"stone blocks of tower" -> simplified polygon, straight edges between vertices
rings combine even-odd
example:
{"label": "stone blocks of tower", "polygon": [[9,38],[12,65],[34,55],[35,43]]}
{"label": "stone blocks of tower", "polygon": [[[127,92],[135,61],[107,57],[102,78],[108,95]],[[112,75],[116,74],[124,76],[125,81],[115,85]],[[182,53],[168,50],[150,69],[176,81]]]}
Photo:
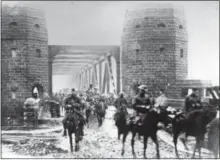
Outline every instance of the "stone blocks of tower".
{"label": "stone blocks of tower", "polygon": [[188,58],[187,49],[187,36],[186,25],[184,17],[184,13],[182,9],[170,5],[162,6],[155,5],[153,6],[148,6],[147,8],[141,9],[129,10],[126,12],[121,45],[121,62],[122,90],[128,92],[130,86],[134,80],[148,85],[150,90],[154,90],[156,86],[157,87],[165,87],[169,83],[174,82],[179,79],[183,79],[187,78],[187,56]]}
{"label": "stone blocks of tower", "polygon": [[1,49],[2,57],[2,105],[5,106],[12,105],[11,102],[22,101],[31,96],[32,90],[34,86],[38,84],[39,90],[42,92],[48,92],[48,36],[46,27],[46,23],[43,12],[38,10],[21,6],[10,7],[8,6],[2,6],[2,26],[1,30],[2,36],[1,38],[2,42],[2,51]]}

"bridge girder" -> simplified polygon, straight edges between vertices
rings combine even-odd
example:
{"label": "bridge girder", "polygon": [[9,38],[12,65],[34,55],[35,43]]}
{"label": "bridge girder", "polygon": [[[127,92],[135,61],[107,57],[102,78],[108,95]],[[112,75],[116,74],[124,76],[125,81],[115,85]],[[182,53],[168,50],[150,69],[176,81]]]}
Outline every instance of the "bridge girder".
{"label": "bridge girder", "polygon": [[[102,66],[101,64],[104,63],[109,56],[113,56],[116,60],[117,65],[116,63],[117,68],[120,68],[119,65],[120,60],[119,59],[120,49],[119,51],[120,46],[49,46],[49,63],[51,75],[67,75],[71,74],[72,75],[76,73],[74,72],[79,72],[76,76],[78,81],[77,84],[81,87],[78,89],[82,89],[82,87],[86,85],[88,87],[91,82],[95,86],[99,85],[98,86],[99,89],[104,92],[106,91],[106,84],[108,89],[110,79],[110,75],[109,77],[108,73],[102,74],[105,72],[107,72],[106,67],[106,65]],[[119,84],[118,80],[120,79],[119,74],[120,76],[120,70],[116,69],[117,75],[118,76],[116,81]],[[121,89],[119,88],[118,87],[117,92]],[[101,68],[101,73],[100,71]],[[107,76],[102,76],[105,75]]]}

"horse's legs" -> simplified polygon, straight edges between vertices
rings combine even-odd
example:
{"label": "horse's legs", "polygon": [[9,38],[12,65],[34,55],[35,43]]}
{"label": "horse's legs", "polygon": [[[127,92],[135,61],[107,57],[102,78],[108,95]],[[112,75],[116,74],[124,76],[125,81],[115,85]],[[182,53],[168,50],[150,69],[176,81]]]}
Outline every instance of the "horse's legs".
{"label": "horse's legs", "polygon": [[79,132],[78,134],[76,130],[75,137],[75,150],[76,152],[79,151],[79,146],[80,136]]}
{"label": "horse's legs", "polygon": [[69,130],[68,129],[69,139],[69,140],[71,152],[73,152],[73,148],[72,139],[72,132],[71,134]]}
{"label": "horse's legs", "polygon": [[157,135],[155,134],[154,133],[151,137],[152,139],[156,145],[156,149],[157,155],[156,154],[157,158],[160,158],[159,147],[158,140],[157,139]]}
{"label": "horse's legs", "polygon": [[97,114],[98,126],[98,127],[102,126],[100,124],[100,118],[99,114]]}
{"label": "horse's legs", "polygon": [[120,140],[120,131],[119,127],[117,127],[118,131],[118,140]]}
{"label": "horse's legs", "polygon": [[198,139],[198,146],[199,158],[201,158],[201,150],[202,144],[204,141],[204,137],[199,136]]}
{"label": "horse's legs", "polygon": [[81,123],[79,127],[80,131],[80,139],[78,140],[82,140],[82,138],[84,135],[84,125],[82,124]]}
{"label": "horse's legs", "polygon": [[135,140],[134,140],[137,132],[135,131],[133,131],[132,134],[131,144],[132,148],[132,153],[135,159],[136,155],[136,154],[134,150],[134,144]]}
{"label": "horse's legs", "polygon": [[88,118],[86,119],[88,128],[89,128],[89,120],[90,112],[89,114],[88,112],[86,117]]}
{"label": "horse's legs", "polygon": [[201,158],[201,148],[202,144],[201,143],[203,142],[204,138],[200,136],[196,137],[196,143],[192,157],[193,159],[195,156],[196,149],[198,149],[199,154],[199,158]]}
{"label": "horse's legs", "polygon": [[198,145],[197,140],[195,146],[192,157],[190,158],[195,158],[195,154],[197,147],[198,149]]}
{"label": "horse's legs", "polygon": [[177,148],[177,141],[179,133],[178,132],[174,132],[173,135],[173,140],[175,149],[175,153],[177,157],[178,159],[179,157],[179,156]]}
{"label": "horse's legs", "polygon": [[123,156],[125,151],[124,150],[126,138],[128,134],[129,131],[125,131],[123,134],[123,137],[122,144],[123,142],[121,155]]}
{"label": "horse's legs", "polygon": [[189,150],[186,144],[187,140],[187,134],[185,132],[180,139],[184,145],[185,149],[188,150]]}
{"label": "horse's legs", "polygon": [[[199,137],[196,137],[196,142],[193,153],[192,158],[195,158],[195,153],[198,148],[199,151],[199,147],[200,143],[199,145],[200,141]],[[200,147],[201,149],[201,146]]]}
{"label": "horse's legs", "polygon": [[198,145],[199,158],[201,158],[201,140],[199,140]]}
{"label": "horse's legs", "polygon": [[63,136],[67,136],[67,132],[66,134],[67,125],[66,122],[63,122],[63,130],[64,128]]}
{"label": "horse's legs", "polygon": [[144,135],[144,154],[143,152],[144,158],[148,158],[146,156],[146,152],[147,146],[148,136]]}

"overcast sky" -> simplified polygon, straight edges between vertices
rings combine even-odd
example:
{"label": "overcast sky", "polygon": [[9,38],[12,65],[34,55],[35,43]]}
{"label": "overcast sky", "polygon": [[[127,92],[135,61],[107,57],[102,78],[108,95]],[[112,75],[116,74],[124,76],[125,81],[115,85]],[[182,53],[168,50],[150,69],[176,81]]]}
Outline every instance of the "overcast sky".
{"label": "overcast sky", "polygon": [[[190,78],[199,79],[210,79],[215,84],[219,84],[219,2],[205,1],[185,1],[175,2],[171,1],[163,2],[158,1],[156,2],[151,2],[111,1],[101,1],[103,2],[93,1],[89,2],[85,1],[80,2],[80,1],[73,2],[69,1],[50,1],[26,2],[25,3],[33,7],[43,10],[45,13],[49,37],[49,44],[64,45],[120,45],[121,41],[121,36],[124,19],[124,14],[126,9],[136,5],[146,5],[150,3],[169,3],[178,4],[184,7],[188,33],[188,43],[189,65],[189,74]],[[58,83],[61,79],[57,77],[53,79]],[[13,5],[17,2],[6,2]]]}

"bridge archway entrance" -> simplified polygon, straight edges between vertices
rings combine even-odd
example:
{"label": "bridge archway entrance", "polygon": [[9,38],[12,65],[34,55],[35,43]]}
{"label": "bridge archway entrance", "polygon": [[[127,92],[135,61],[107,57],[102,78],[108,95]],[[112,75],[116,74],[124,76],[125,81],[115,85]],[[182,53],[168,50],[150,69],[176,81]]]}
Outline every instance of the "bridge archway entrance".
{"label": "bridge archway entrance", "polygon": [[[60,75],[58,76],[66,75],[71,75],[75,77],[72,80],[78,90],[84,90],[88,88],[90,84],[99,89],[100,93],[109,93],[109,92],[117,94],[120,90],[119,86],[120,74],[120,46],[61,46],[55,45],[57,46],[49,46],[49,51],[50,61],[49,68],[50,76],[49,81],[50,79],[50,84],[52,84],[53,81],[53,85],[50,85],[49,91],[51,92],[55,92],[54,87],[58,82],[51,79],[53,75]],[[68,86],[69,89],[73,86]]]}

